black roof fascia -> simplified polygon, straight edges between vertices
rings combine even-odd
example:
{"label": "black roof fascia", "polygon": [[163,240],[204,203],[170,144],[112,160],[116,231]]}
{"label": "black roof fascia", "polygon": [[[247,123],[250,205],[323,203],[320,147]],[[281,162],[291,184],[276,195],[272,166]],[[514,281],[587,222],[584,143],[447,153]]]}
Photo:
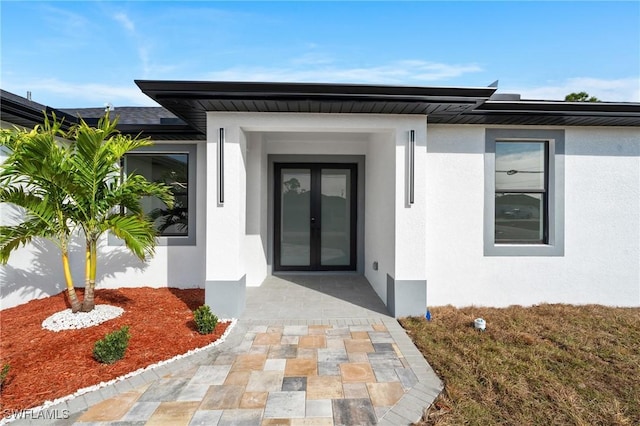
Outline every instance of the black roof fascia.
{"label": "black roof fascia", "polygon": [[353,100],[363,99],[396,101],[421,100],[439,100],[443,101],[456,100],[468,100],[472,98],[488,99],[497,89],[488,87],[470,88],[446,87],[425,87],[374,85],[311,83],[238,82],[176,81],[143,80],[134,80],[142,91],[153,99],[171,98],[176,99],[266,99],[275,100],[279,98],[284,99],[300,99]]}

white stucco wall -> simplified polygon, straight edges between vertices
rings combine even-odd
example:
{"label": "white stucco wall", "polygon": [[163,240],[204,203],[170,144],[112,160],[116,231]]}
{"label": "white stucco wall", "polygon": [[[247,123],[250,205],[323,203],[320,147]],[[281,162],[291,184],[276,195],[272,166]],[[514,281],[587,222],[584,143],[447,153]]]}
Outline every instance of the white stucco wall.
{"label": "white stucco wall", "polygon": [[[207,137],[207,175],[206,179],[208,191],[206,195],[206,255],[205,277],[206,281],[221,280],[237,280],[246,274],[242,255],[244,247],[246,202],[246,171],[245,166],[246,144],[246,137],[239,127],[224,123],[208,124],[209,131]],[[224,163],[224,202],[220,205],[218,198],[218,163],[218,130],[221,126],[225,128]]]}
{"label": "white stucco wall", "polygon": [[[364,272],[365,276],[380,298],[385,302],[387,297],[387,274],[395,277],[395,226],[395,204],[388,201],[395,198],[395,162],[390,161],[395,153],[395,134],[373,134],[367,151],[366,164],[367,170],[366,185],[368,189],[365,206],[365,267]],[[378,262],[378,270],[373,269],[373,262]]]}
{"label": "white stucco wall", "polygon": [[247,173],[246,206],[247,210],[245,230],[246,234],[243,254],[247,277],[247,286],[259,286],[268,272],[268,253],[269,249],[267,237],[268,233],[267,222],[268,196],[268,180],[267,157],[262,133],[247,133],[246,168]]}
{"label": "white stucco wall", "polygon": [[[145,262],[140,261],[121,246],[109,245],[106,236],[99,241],[99,255],[96,288],[141,287],[172,287],[185,288],[202,287],[204,282],[204,253],[205,241],[203,237],[206,228],[205,215],[206,188],[205,184],[206,168],[206,145],[202,142],[197,144],[197,153],[196,246],[156,246],[154,257]],[[51,296],[66,289],[61,263],[60,252],[55,245],[45,240],[38,240],[13,252],[9,264],[0,266],[1,309],[21,304],[33,299]],[[84,237],[75,237],[70,248],[70,260],[74,282],[77,287],[84,287]],[[7,224],[16,219],[17,210],[9,206],[2,206],[0,220],[2,224]],[[158,141],[155,146],[160,148],[163,142]],[[183,142],[192,144],[197,142]]]}
{"label": "white stucco wall", "polygon": [[[427,179],[426,174],[426,123],[423,116],[411,119],[407,119],[404,126],[397,129],[396,134],[395,205],[395,238],[396,254],[394,279],[399,280],[425,280],[425,264],[423,260],[426,254],[426,208],[428,201],[426,194]],[[409,133],[411,129],[415,130],[415,165],[414,188],[414,203],[410,205],[409,194]]]}
{"label": "white stucco wall", "polygon": [[459,306],[472,305],[503,306],[514,304],[528,305],[540,303],[595,303],[624,306],[640,306],[640,130],[624,128],[566,128],[565,133],[565,204],[564,255],[552,257],[534,256],[483,256],[484,155],[484,128],[479,126],[446,126],[430,125],[427,148],[427,256],[427,303],[432,306],[450,304]]}

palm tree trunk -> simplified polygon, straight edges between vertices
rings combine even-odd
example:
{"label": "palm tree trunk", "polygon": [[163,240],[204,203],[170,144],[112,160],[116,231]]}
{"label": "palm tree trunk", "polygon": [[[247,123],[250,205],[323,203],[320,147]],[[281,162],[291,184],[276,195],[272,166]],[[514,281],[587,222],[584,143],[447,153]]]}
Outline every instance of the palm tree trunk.
{"label": "palm tree trunk", "polygon": [[89,281],[90,273],[91,253],[90,248],[90,244],[87,240],[86,246],[85,259],[85,279]]}
{"label": "palm tree trunk", "polygon": [[68,252],[65,247],[62,252],[62,259],[63,267],[69,300],[71,305],[72,312],[74,313],[78,312],[81,308],[81,304],[76,294],[70,269],[69,261]]}
{"label": "palm tree trunk", "polygon": [[86,296],[86,289],[88,288],[90,279],[90,270],[91,258],[90,245],[89,240],[86,241],[85,260],[85,298]]}
{"label": "palm tree trunk", "polygon": [[95,305],[94,293],[95,287],[97,259],[97,241],[89,240],[87,246],[87,251],[86,255],[87,259],[87,265],[85,269],[86,274],[85,289],[85,294],[82,306],[82,312],[89,312],[94,309]]}

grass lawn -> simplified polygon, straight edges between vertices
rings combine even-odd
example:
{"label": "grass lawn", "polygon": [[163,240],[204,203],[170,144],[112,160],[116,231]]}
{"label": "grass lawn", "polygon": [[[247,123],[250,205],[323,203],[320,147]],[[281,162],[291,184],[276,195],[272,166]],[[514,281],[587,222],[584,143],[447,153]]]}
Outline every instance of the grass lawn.
{"label": "grass lawn", "polygon": [[[428,412],[423,424],[454,425],[640,425],[640,308],[614,308],[599,306],[541,305],[527,308],[516,306],[501,309],[472,307],[458,309],[449,306],[433,308],[431,322],[421,318],[405,318],[401,322],[417,346],[445,384],[445,390]],[[483,317],[488,324],[485,332],[476,331],[473,327],[473,319]]]}

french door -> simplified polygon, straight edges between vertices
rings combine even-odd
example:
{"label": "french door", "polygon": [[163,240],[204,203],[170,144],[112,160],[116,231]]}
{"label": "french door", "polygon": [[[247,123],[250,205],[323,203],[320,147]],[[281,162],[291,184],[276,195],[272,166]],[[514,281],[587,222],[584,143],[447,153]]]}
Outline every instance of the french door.
{"label": "french door", "polygon": [[274,248],[274,270],[281,271],[356,270],[357,169],[356,164],[314,163],[276,163],[274,169],[275,176]]}

